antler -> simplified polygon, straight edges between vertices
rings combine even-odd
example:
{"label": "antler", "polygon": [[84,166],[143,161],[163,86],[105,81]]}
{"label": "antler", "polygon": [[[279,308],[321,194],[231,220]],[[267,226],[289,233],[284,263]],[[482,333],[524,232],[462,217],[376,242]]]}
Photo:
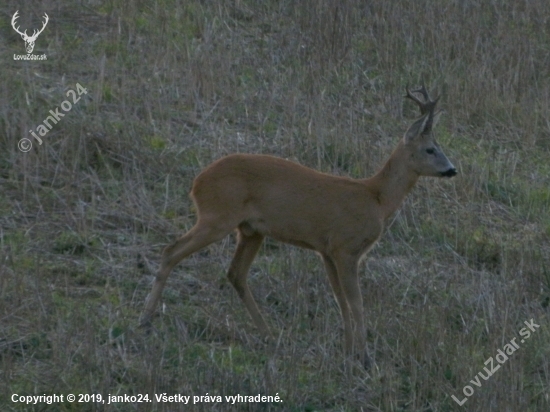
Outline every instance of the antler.
{"label": "antler", "polygon": [[[433,112],[433,110],[440,97],[439,95],[435,100],[432,101],[429,96],[428,92],[424,85],[418,89],[414,90],[406,89],[407,93],[405,97],[409,98],[418,104],[422,115],[426,114],[428,112]],[[420,93],[424,97],[425,101],[421,101],[419,98],[415,97],[413,93]]]}
{"label": "antler", "polygon": [[45,12],[44,15],[45,20],[41,29],[37,31],[38,30],[34,30],[33,32],[33,36],[32,34],[31,39],[36,39],[39,34],[44,30],[49,20],[49,17]]}
{"label": "antler", "polygon": [[45,13],[44,14],[45,21],[43,23],[43,27],[39,30],[34,30],[32,36],[28,36],[26,33],[27,29],[23,32],[22,32],[18,29],[20,28],[15,26],[17,20],[19,16],[18,15],[18,9],[13,16],[11,22],[12,26],[16,32],[22,36],[25,41],[29,41],[31,42],[35,40],[38,36],[45,28],[49,20],[49,16]]}
{"label": "antler", "polygon": [[11,23],[14,30],[19,34],[24,37],[28,37],[25,29],[25,32],[21,32],[18,27],[15,26],[17,18],[19,17],[18,14],[18,9],[13,16],[12,19]]}

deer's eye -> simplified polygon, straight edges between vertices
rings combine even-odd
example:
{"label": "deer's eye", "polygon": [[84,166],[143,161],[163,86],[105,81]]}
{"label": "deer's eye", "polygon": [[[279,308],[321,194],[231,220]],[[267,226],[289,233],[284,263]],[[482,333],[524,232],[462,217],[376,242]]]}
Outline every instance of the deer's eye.
{"label": "deer's eye", "polygon": [[431,155],[435,153],[435,150],[432,148],[428,148],[427,150],[426,148],[426,153]]}

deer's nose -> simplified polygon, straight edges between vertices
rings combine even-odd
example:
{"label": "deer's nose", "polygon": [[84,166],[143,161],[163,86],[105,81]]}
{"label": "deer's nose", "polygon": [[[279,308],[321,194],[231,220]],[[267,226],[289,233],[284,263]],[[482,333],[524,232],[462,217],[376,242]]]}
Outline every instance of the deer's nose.
{"label": "deer's nose", "polygon": [[452,177],[456,175],[457,173],[456,169],[454,168],[455,167],[451,168],[446,171],[441,173],[441,176],[446,177]]}

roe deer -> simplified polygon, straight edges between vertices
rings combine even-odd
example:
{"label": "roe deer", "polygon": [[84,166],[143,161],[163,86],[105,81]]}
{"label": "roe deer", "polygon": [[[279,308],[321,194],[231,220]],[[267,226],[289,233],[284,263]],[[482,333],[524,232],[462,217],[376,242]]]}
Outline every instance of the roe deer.
{"label": "roe deer", "polygon": [[[182,259],[237,230],[237,247],[227,275],[247,309],[255,325],[266,337],[270,336],[269,329],[258,309],[247,283],[249,268],[265,236],[317,251],[322,258],[343,319],[346,356],[354,355],[364,362],[368,362],[362,300],[358,275],[358,261],[381,236],[385,219],[399,207],[420,176],[453,177],[457,172],[433,137],[432,130],[440,113],[434,110],[438,99],[431,100],[424,86],[414,91],[407,90],[407,96],[420,106],[421,116],[409,128],[381,170],[371,178],[355,179],[325,174],[284,159],[265,155],[233,154],[217,160],[199,174],[194,181],[191,193],[197,212],[197,222],[193,228],[163,251],[161,265],[148,298],[141,321],[142,326],[149,326],[169,273]],[[424,102],[413,94],[419,92],[424,98]]]}

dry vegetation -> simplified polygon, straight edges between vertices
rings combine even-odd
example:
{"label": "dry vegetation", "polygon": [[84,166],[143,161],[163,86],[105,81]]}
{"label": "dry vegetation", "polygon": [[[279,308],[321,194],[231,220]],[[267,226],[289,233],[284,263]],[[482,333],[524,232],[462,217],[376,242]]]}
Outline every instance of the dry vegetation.
{"label": "dry vegetation", "polygon": [[[273,1],[82,0],[78,2],[6,0],[0,7],[0,349],[0,403],[2,411],[177,411],[181,410],[382,411],[550,411],[550,324],[547,311],[550,301],[550,6],[546,0],[338,1],[333,0]],[[371,175],[383,162],[417,113],[414,105],[402,99],[405,86],[424,83],[443,94],[440,105],[448,111],[435,132],[460,174],[452,180],[424,179],[407,200],[361,268],[369,347],[375,362],[373,369],[349,377],[343,372],[340,317],[320,261],[314,254],[274,242],[266,242],[252,268],[250,285],[271,327],[280,333],[276,347],[264,347],[224,274],[235,244],[231,237],[186,260],[171,274],[152,335],[135,329],[163,247],[193,225],[195,217],[187,195],[193,177],[212,160],[236,151],[275,154],[327,172],[360,177]],[[160,393],[194,395],[281,395],[282,404],[200,404],[190,408],[180,404],[50,405],[26,406],[10,402],[11,395],[86,393],[129,394]],[[17,146],[79,82],[90,91],[29,153],[20,152]],[[470,383],[487,359],[508,343],[531,318],[541,326],[480,389]],[[19,8],[21,28],[39,25],[42,12],[49,13],[50,23],[38,39],[34,53],[47,53],[47,62],[14,61],[11,55],[24,53],[24,43],[10,26],[11,15]],[[469,383],[476,391],[462,407],[450,397],[464,398],[462,388]]]}

